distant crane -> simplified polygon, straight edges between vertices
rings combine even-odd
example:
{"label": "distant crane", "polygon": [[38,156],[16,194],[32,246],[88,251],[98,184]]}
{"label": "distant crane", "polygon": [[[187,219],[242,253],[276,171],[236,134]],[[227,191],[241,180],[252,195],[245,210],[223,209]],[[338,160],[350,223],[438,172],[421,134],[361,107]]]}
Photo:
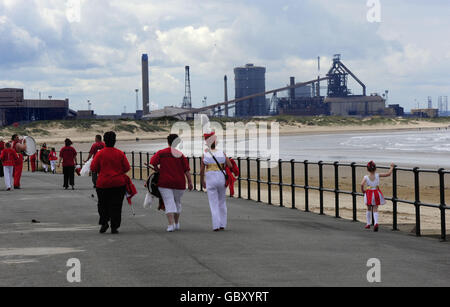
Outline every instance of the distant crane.
{"label": "distant crane", "polygon": [[185,68],[185,95],[183,99],[182,108],[185,109],[192,109],[192,96],[191,89],[190,72],[190,68],[191,67],[187,66]]}

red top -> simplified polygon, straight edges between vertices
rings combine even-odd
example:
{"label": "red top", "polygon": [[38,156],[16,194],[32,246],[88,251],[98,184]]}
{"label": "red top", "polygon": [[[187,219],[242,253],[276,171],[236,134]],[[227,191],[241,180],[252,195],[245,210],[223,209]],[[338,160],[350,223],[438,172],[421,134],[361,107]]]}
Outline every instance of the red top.
{"label": "red top", "polygon": [[49,160],[51,161],[55,161],[58,160],[57,153],[55,152],[50,152],[49,156]]}
{"label": "red top", "polygon": [[95,156],[98,152],[99,151],[105,148],[106,146],[104,142],[97,142],[93,144],[91,148],[90,153],[94,158]]}
{"label": "red top", "polygon": [[10,148],[9,148],[2,150],[0,158],[3,164],[3,166],[15,166],[16,163],[19,158],[19,157],[16,152],[16,151]]}
{"label": "red top", "polygon": [[77,153],[75,149],[71,146],[65,146],[67,147],[63,147],[60,152],[60,157],[61,157],[63,161],[62,163],[63,167],[74,167],[75,165],[75,158],[77,157]]}
{"label": "red top", "polygon": [[98,188],[105,189],[111,188],[122,187],[127,185],[126,175],[131,168],[127,158],[123,152],[115,148],[107,147],[97,153],[94,159],[91,164],[91,171],[99,174],[96,185]]}
{"label": "red top", "polygon": [[[160,151],[153,156],[150,163],[155,167],[159,165],[160,172],[160,176],[158,184],[158,187],[171,189],[182,190],[186,190],[186,180],[185,173],[190,171],[189,163],[186,157],[180,152],[170,147]],[[172,149],[175,154],[177,157],[172,154]]]}

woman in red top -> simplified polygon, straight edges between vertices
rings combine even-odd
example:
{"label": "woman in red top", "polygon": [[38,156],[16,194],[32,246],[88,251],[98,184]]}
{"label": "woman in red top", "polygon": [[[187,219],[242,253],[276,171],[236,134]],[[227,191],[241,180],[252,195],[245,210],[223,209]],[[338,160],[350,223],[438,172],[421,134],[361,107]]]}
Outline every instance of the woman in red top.
{"label": "woman in red top", "polygon": [[104,136],[105,148],[97,153],[91,164],[91,171],[99,174],[96,184],[98,199],[98,210],[100,217],[99,223],[101,226],[100,233],[104,233],[110,228],[109,221],[111,225],[112,234],[119,234],[118,230],[121,225],[122,206],[126,191],[127,179],[127,174],[131,168],[126,156],[123,152],[115,148],[116,136],[115,132],[107,132]]}
{"label": "woman in red top", "polygon": [[51,167],[51,170],[53,174],[56,174],[56,167],[58,159],[57,153],[55,148],[52,148],[50,153],[49,155],[49,159]]}
{"label": "woman in red top", "polygon": [[171,134],[168,138],[169,147],[160,151],[153,156],[150,163],[160,175],[158,183],[158,187],[165,205],[169,225],[167,229],[168,232],[172,232],[180,230],[180,224],[179,222],[182,208],[181,199],[186,189],[186,180],[187,178],[189,190],[193,191],[193,187],[189,164],[187,158],[179,151],[175,149],[179,143],[179,137],[175,134]]}
{"label": "woman in red top", "polygon": [[71,145],[74,143],[69,139],[65,139],[65,147],[62,148],[60,152],[60,160],[57,167],[60,167],[62,161],[64,178],[64,183],[63,187],[67,190],[70,184],[72,186],[72,190],[74,190],[75,180],[74,181],[75,173],[75,167],[77,164],[77,153],[75,149]]}
{"label": "woman in red top", "polygon": [[11,191],[12,186],[13,176],[14,166],[16,165],[17,161],[19,158],[15,150],[11,148],[11,144],[10,143],[6,143],[5,147],[7,147],[1,152],[0,159],[2,161],[3,167],[5,180],[5,184],[7,189],[7,191]]}

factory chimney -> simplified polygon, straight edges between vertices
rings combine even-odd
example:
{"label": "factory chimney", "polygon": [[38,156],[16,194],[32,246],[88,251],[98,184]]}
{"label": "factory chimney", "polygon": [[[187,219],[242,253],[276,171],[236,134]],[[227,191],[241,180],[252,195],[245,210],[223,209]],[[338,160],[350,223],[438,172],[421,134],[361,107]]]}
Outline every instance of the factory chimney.
{"label": "factory chimney", "polygon": [[149,96],[149,62],[148,55],[143,53],[142,58],[142,83],[143,103],[143,111],[144,115],[146,115],[150,113],[149,103],[150,105]]}
{"label": "factory chimney", "polygon": [[[224,96],[225,102],[228,102],[228,82],[227,75],[225,75],[224,80]],[[229,118],[229,106],[227,105],[225,105],[225,117]]]}
{"label": "factory chimney", "polygon": [[290,92],[289,96],[291,100],[291,101],[295,99],[296,97],[295,92],[295,88],[292,87],[295,85],[295,77],[291,77],[290,80],[290,86],[293,88],[290,88]]}

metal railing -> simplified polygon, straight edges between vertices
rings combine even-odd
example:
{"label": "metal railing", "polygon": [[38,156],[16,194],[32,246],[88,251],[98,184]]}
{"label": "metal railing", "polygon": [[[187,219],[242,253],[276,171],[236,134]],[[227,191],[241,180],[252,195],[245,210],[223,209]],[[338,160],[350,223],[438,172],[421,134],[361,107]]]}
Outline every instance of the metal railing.
{"label": "metal railing", "polygon": [[[358,182],[357,170],[366,169],[366,165],[354,163],[326,162],[322,161],[317,162],[289,160],[291,161],[280,160],[277,162],[278,180],[273,181],[273,168],[266,168],[266,179],[262,180],[262,170],[261,163],[274,163],[265,160],[250,158],[237,158],[236,162],[241,172],[237,179],[237,193],[235,197],[262,202],[262,186],[267,187],[267,203],[273,206],[273,188],[277,187],[279,195],[278,205],[285,208],[286,198],[290,201],[291,208],[296,210],[298,201],[296,192],[301,189],[304,193],[304,212],[310,212],[311,190],[319,193],[319,215],[325,215],[325,192],[334,195],[334,214],[335,218],[341,218],[341,196],[346,195],[352,198],[352,220],[358,222],[358,198],[363,198],[365,194],[358,192],[357,180]],[[422,231],[421,208],[425,207],[440,210],[440,239],[445,242],[447,238],[446,227],[446,211],[450,209],[446,204],[445,185],[445,177],[450,171],[444,169],[434,170],[417,168],[403,168],[395,166],[392,175],[392,196],[384,198],[392,203],[392,230],[399,231],[398,218],[399,214],[398,209],[399,203],[414,206],[415,214],[415,235],[421,237]],[[148,164],[153,154],[145,152],[125,152],[131,165],[130,178],[137,180],[145,180],[150,174],[150,169],[146,167],[144,163]],[[439,182],[439,204],[422,202],[420,180],[422,174],[429,174],[436,175]],[[398,197],[399,185],[398,179],[400,171],[412,174],[414,179],[414,200],[402,199]],[[195,190],[204,191],[199,178],[201,157],[188,157],[191,167]],[[351,172],[351,190],[344,190],[341,186],[341,172],[342,168],[349,168]],[[324,183],[324,167],[333,167],[333,188],[326,187]],[[310,184],[311,166],[317,167],[318,182],[316,186]],[[88,153],[79,152],[79,161],[83,167],[83,157],[87,158]],[[299,164],[304,168],[301,174],[295,170]],[[251,163],[256,163],[256,172],[252,173]],[[252,184],[256,185],[256,196],[252,191]],[[247,188],[245,198],[243,187],[244,183]],[[388,167],[378,167],[379,170],[388,170]],[[298,180],[303,177],[303,184],[298,184]],[[284,177],[290,177],[289,182],[283,180]],[[28,170],[30,170],[30,165],[28,161]],[[243,167],[245,163],[245,177]],[[36,162],[39,166],[39,158]]]}

